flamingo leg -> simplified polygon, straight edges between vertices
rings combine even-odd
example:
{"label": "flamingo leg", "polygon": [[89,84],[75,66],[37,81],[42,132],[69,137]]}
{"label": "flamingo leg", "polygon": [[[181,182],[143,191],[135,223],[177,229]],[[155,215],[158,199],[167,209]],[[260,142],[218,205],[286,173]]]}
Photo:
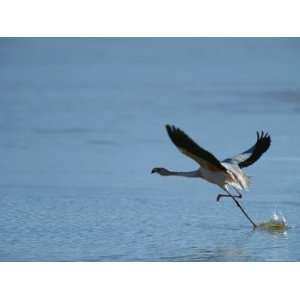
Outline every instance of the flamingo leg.
{"label": "flamingo leg", "polygon": [[[222,197],[228,197],[232,198],[232,196],[225,194],[219,194],[216,199],[216,201],[218,201],[219,202]],[[239,199],[243,197],[242,196],[240,193],[239,195],[235,195],[234,197],[239,198]]]}
{"label": "flamingo leg", "polygon": [[224,189],[227,193],[229,195],[225,195],[232,198],[235,203],[240,209],[242,212],[250,222],[253,226],[255,228],[257,227],[256,223],[252,220],[240,204],[236,198],[240,198],[243,196],[235,189],[238,193],[240,195],[236,196],[231,194],[228,190],[224,188]]}
{"label": "flamingo leg", "polygon": [[[232,195],[224,194],[219,194],[216,199],[217,202],[219,202],[222,197],[228,197],[232,198]],[[242,198],[242,194],[236,189],[233,187],[233,188],[237,193],[239,195],[234,195],[235,198],[239,198],[240,200]]]}

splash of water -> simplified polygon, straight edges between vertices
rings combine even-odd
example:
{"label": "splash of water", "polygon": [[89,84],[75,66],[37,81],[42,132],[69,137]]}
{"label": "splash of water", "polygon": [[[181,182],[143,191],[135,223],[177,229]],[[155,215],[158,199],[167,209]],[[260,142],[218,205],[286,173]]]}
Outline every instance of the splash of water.
{"label": "splash of water", "polygon": [[266,222],[259,224],[258,223],[258,228],[266,230],[273,231],[283,232],[287,230],[288,228],[288,224],[286,219],[282,213],[281,212],[277,212],[275,211],[272,216],[271,219]]}

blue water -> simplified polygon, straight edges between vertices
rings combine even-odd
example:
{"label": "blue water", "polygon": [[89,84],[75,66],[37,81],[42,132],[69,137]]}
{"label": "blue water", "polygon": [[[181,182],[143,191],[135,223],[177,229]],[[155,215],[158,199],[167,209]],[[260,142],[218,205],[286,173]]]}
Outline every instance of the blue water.
{"label": "blue water", "polygon": [[[0,246],[0,261],[300,261],[300,256],[300,138],[300,39],[202,39],[198,38],[116,39],[0,39]],[[198,179],[162,177],[150,174],[151,168],[161,166],[176,170],[192,170],[197,167],[195,163],[178,152],[167,136],[164,127],[166,123],[175,124],[183,129],[200,144],[222,159],[246,149],[256,141],[256,130],[267,130],[272,136],[272,147],[257,163],[245,170],[252,178],[252,185],[242,203],[249,214],[257,223],[269,220],[275,210],[280,211],[288,221],[289,229],[282,233],[271,233],[252,229],[247,220],[229,198],[217,203],[216,196],[220,191],[217,187]]]}

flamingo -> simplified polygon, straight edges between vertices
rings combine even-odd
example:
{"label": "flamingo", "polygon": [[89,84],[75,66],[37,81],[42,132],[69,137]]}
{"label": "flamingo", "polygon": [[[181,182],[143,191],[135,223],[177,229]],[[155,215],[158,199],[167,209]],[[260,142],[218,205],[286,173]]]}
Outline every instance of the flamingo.
{"label": "flamingo", "polygon": [[[170,125],[166,125],[167,132],[170,139],[181,152],[198,163],[200,167],[194,171],[182,172],[171,171],[165,168],[159,167],[153,168],[151,173],[157,173],[162,176],[180,176],[192,178],[201,178],[220,187],[226,193],[217,195],[216,201],[218,201],[224,197],[230,197],[240,209],[255,229],[257,227],[256,223],[252,220],[237,200],[242,198],[242,192],[248,190],[250,183],[250,178],[242,169],[249,166],[258,160],[262,155],[270,147],[271,141],[270,135],[266,132],[262,131],[257,133],[257,139],[255,144],[247,150],[239,154],[221,161],[217,159],[214,155],[200,146],[189,137],[185,132],[180,129]],[[232,194],[231,190],[235,191],[236,194]]]}

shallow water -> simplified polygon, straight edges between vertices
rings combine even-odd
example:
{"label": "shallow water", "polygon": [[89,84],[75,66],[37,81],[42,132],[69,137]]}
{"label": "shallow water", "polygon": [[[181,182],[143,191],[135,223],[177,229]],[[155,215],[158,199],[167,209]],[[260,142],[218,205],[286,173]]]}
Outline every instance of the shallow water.
{"label": "shallow water", "polygon": [[[299,225],[300,203],[300,152],[299,126],[300,122],[300,39],[188,39],[0,39],[0,136],[0,205],[0,261],[300,261],[300,229]],[[191,170],[197,167],[193,162],[179,153],[169,140],[164,129],[167,122],[181,127],[203,146],[222,159],[246,149],[256,141],[256,130],[270,131],[272,138],[272,148],[255,164],[246,170],[252,178],[252,185],[242,204],[257,224],[269,220],[275,210],[282,211],[290,228],[285,232],[270,232],[254,230],[232,201],[228,199],[215,202],[219,189],[199,179],[165,178],[149,174],[153,167],[162,166],[175,170]]]}

